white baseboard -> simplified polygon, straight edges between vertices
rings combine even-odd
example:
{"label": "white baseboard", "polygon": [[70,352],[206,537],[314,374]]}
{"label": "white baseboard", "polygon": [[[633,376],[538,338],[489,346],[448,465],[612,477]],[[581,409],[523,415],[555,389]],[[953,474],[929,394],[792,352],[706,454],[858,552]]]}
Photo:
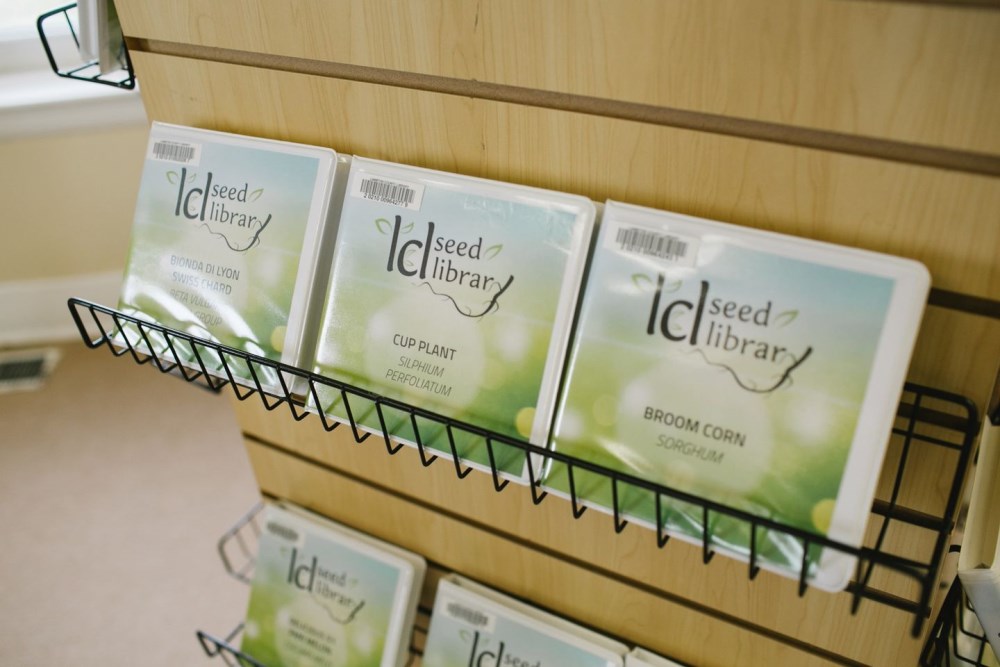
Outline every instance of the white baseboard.
{"label": "white baseboard", "polygon": [[67,306],[67,300],[71,297],[78,297],[113,307],[117,302],[122,279],[121,271],[106,272],[55,278],[0,283],[0,347],[11,347],[72,340],[81,338]]}

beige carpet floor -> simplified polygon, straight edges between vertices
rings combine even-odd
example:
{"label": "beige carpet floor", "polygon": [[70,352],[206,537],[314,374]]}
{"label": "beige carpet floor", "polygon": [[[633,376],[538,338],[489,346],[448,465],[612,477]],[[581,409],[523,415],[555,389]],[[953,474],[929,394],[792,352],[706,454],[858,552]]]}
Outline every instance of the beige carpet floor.
{"label": "beige carpet floor", "polygon": [[0,666],[21,667],[146,665],[151,666],[222,665],[221,659],[207,659],[195,637],[196,628],[223,635],[238,623],[244,613],[248,588],[227,575],[216,552],[216,541],[259,497],[228,397],[213,394],[124,359],[116,359],[105,349],[89,350],[79,343],[62,347],[63,357],[42,391],[0,394]]}

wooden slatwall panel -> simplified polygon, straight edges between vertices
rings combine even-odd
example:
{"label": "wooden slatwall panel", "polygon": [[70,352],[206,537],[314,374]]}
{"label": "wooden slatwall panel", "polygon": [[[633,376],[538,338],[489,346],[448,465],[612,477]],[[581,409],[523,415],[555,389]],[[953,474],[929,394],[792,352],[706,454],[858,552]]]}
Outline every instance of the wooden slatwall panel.
{"label": "wooden slatwall panel", "polygon": [[[1000,76],[1000,15],[996,5],[788,0],[622,0],[444,0],[402,3],[385,0],[298,0],[286,3],[118,0],[119,8],[150,119],[333,147],[337,151],[577,193],[599,201],[609,198],[915,258],[929,266],[935,289],[922,326],[908,378],[967,396],[984,408],[1000,363]],[[649,532],[633,526],[615,536],[609,517],[591,511],[575,522],[565,501],[553,498],[534,508],[525,489],[513,486],[496,495],[489,477],[477,473],[460,482],[446,460],[423,470],[411,449],[389,459],[375,437],[360,446],[343,434],[324,434],[314,419],[296,425],[287,414],[266,413],[256,402],[237,406],[251,459],[263,492],[296,501],[363,530],[423,553],[440,567],[461,572],[596,628],[698,665],[915,664],[923,639],[909,636],[910,615],[867,600],[851,617],[849,595],[810,591],[800,600],[794,582],[764,572],[751,584],[744,565],[720,557],[702,566],[699,549],[674,542],[658,551]],[[901,499],[912,510],[936,506],[948,492],[941,452],[914,457]],[[933,535],[905,529],[887,536],[894,548],[923,550]],[[883,576],[872,581],[882,590],[909,595],[913,586]],[[884,474],[879,493],[884,497],[891,482]]]}
{"label": "wooden slatwall panel", "polygon": [[[1000,251],[1000,178],[937,169],[558,110],[457,97],[452,95],[139,52],[132,57],[147,84],[142,89],[148,110],[171,122],[334,147],[339,151],[583,194],[599,201],[610,198],[921,259],[931,269],[935,286],[981,298],[1000,291],[1000,269],[995,260]],[[1000,321],[987,317],[961,316],[953,321],[954,310],[930,307],[925,318],[934,337],[921,336],[915,379],[984,401],[995,378],[1000,337]],[[972,356],[981,347],[992,359]],[[312,103],[293,105],[285,101],[304,99]]]}
{"label": "wooden slatwall panel", "polygon": [[[626,581],[586,562],[573,562],[511,539],[509,535],[410,498],[400,498],[397,492],[353,479],[249,441],[248,454],[264,491],[308,506],[335,519],[418,552],[447,569],[457,571],[563,615],[571,608],[575,620],[653,647],[669,645],[671,635],[698,644],[673,654],[697,664],[742,664],[826,666],[832,664],[809,647],[777,641],[720,617],[708,608],[702,614],[649,590],[639,581]],[[488,478],[477,476],[470,479],[491,506],[498,506],[482,482],[492,483]],[[906,633],[904,623],[886,628]],[[730,577],[734,584],[746,578],[744,574]],[[833,613],[841,616],[847,609],[836,609]],[[519,518],[527,525],[528,516]],[[890,648],[889,655],[900,655]]]}
{"label": "wooden slatwall panel", "polygon": [[444,78],[471,81],[780,124],[793,128],[809,128],[997,155],[1000,151],[1000,128],[995,117],[1000,101],[1000,12],[891,2],[851,2],[840,0],[702,0],[696,3],[673,0],[507,0],[394,2],[390,0],[300,0],[278,3],[219,0],[210,3],[177,0],[159,3],[121,2],[120,15],[127,34],[140,38],[289,57]]}
{"label": "wooden slatwall panel", "polygon": [[[689,634],[666,632],[663,617],[653,614],[637,635],[635,614],[614,617],[603,614],[606,601],[598,597],[559,600],[560,590],[543,592],[544,582],[521,570],[491,574],[492,561],[481,562],[481,545],[456,548],[467,537],[458,534],[439,545],[429,544],[422,534],[423,523],[414,519],[407,531],[398,533],[393,526],[378,526],[379,516],[389,508],[407,514],[411,504],[430,507],[453,520],[477,526],[479,531],[519,542],[504,554],[528,548],[574,569],[582,563],[615,586],[629,585],[663,599],[657,604],[674,609],[682,605],[700,622],[737,625],[744,642],[761,641],[767,647],[752,664],[782,664],[762,661],[769,651],[807,644],[816,655],[835,654],[850,660],[888,664],[893,657],[905,657],[904,665],[914,661],[922,643],[909,635],[912,615],[864,601],[857,616],[850,616],[850,596],[809,591],[804,601],[798,598],[796,582],[763,571],[754,582],[748,581],[745,564],[719,557],[704,567],[700,547],[673,541],[663,550],[656,548],[653,531],[634,526],[615,536],[611,516],[590,510],[581,519],[573,520],[568,502],[551,497],[535,508],[525,487],[512,486],[497,495],[489,475],[474,474],[459,481],[450,462],[442,460],[423,470],[416,451],[408,448],[389,459],[381,440],[373,436],[358,446],[346,427],[327,434],[314,417],[300,423],[266,411],[256,399],[236,404],[259,483],[266,492],[304,504],[358,528],[407,545],[441,564],[488,581],[503,575],[505,589],[530,599],[543,594],[546,606],[620,636],[672,654],[694,664],[725,664],[726,646],[703,646]],[[376,502],[334,501],[298,479],[334,474],[334,486],[346,480],[372,480],[372,486],[385,490]],[[890,551],[925,558],[934,534],[927,530],[888,534],[887,547]],[[912,597],[915,592],[897,577],[874,577],[873,586]]]}

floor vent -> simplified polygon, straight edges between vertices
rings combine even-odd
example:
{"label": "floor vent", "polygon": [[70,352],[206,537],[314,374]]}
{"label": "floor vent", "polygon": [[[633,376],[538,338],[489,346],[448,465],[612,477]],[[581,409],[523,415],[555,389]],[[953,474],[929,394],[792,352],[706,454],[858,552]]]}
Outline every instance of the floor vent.
{"label": "floor vent", "polygon": [[36,390],[42,387],[58,361],[59,353],[55,348],[42,349],[22,350],[0,352],[0,393],[16,391],[25,391]]}

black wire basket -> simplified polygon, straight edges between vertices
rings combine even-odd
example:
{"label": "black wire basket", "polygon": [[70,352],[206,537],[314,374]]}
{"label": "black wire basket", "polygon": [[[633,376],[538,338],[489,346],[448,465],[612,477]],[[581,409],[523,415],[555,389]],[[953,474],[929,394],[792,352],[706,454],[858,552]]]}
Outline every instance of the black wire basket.
{"label": "black wire basket", "polygon": [[[238,581],[250,585],[255,567],[261,530],[260,521],[264,504],[262,502],[255,505],[219,538],[217,547],[223,566],[227,573]],[[260,662],[242,651],[237,645],[245,625],[241,623],[223,637],[199,630],[195,634],[206,655],[211,658],[218,658],[231,667],[273,667]],[[426,637],[427,625],[418,623],[414,626],[409,649],[411,658],[408,664],[412,664],[422,653],[417,641],[418,637]],[[429,618],[431,609],[418,607],[419,615],[425,619]]]}
{"label": "black wire basket", "polygon": [[[127,46],[122,43],[120,59],[122,65],[120,69],[102,73],[99,60],[83,59],[79,54],[80,38],[77,26],[77,2],[54,9],[39,16],[36,22],[37,30],[51,68],[57,76],[100,84],[130,90],[135,88],[136,78]],[[71,53],[67,50],[56,48],[52,34],[65,24],[76,48]]]}
{"label": "black wire basket", "polygon": [[[959,509],[960,496],[979,428],[977,406],[964,397],[916,384],[906,383],[892,436],[900,442],[891,493],[873,504],[870,525],[878,527],[867,545],[857,547],[643,479],[459,421],[326,377],[142,320],[84,300],[70,298],[69,307],[85,344],[92,348],[105,347],[116,356],[124,357],[218,392],[228,387],[241,402],[257,396],[267,411],[287,410],[294,420],[301,421],[312,413],[327,432],[339,428],[340,422],[305,408],[303,394],[318,398],[318,390],[337,392],[343,401],[353,437],[359,443],[369,438],[352,416],[352,403],[375,406],[381,428],[380,439],[390,455],[403,448],[387,427],[386,411],[408,415],[423,466],[431,466],[439,457],[424,446],[421,430],[430,427],[447,431],[456,476],[463,479],[474,469],[464,464],[454,444],[459,434],[481,438],[488,452],[493,483],[498,493],[509,485],[496,463],[499,448],[513,448],[542,462],[543,467],[555,463],[565,467],[570,481],[571,516],[578,518],[587,510],[571,481],[579,471],[605,479],[614,492],[612,515],[614,532],[621,532],[628,523],[619,504],[619,489],[626,486],[650,492],[658,505],[675,499],[699,507],[704,520],[701,538],[702,560],[707,564],[715,554],[709,519],[720,515],[745,524],[751,537],[747,573],[751,580],[760,572],[758,536],[768,531],[792,537],[803,546],[798,591],[801,597],[808,590],[808,554],[812,548],[831,549],[856,558],[855,574],[846,591],[852,596],[851,613],[855,613],[864,598],[913,614],[912,635],[917,637],[931,613],[938,576]],[[949,488],[944,506],[934,511],[918,511],[901,504],[900,497],[911,459],[925,447],[949,453]],[[933,545],[918,558],[894,553],[887,548],[890,528],[901,525],[912,526],[931,533]],[[913,594],[888,593],[870,584],[876,571],[888,571],[916,584]],[[549,497],[529,464],[527,485],[535,505]],[[655,541],[662,549],[671,539],[658,512]],[[244,570],[237,578],[249,578]]]}
{"label": "black wire basket", "polygon": [[978,667],[985,667],[998,664],[997,658],[994,654],[984,631],[959,579],[957,577],[952,583],[937,619],[932,627],[929,638],[921,655],[920,663],[921,667],[953,667],[967,665]]}

